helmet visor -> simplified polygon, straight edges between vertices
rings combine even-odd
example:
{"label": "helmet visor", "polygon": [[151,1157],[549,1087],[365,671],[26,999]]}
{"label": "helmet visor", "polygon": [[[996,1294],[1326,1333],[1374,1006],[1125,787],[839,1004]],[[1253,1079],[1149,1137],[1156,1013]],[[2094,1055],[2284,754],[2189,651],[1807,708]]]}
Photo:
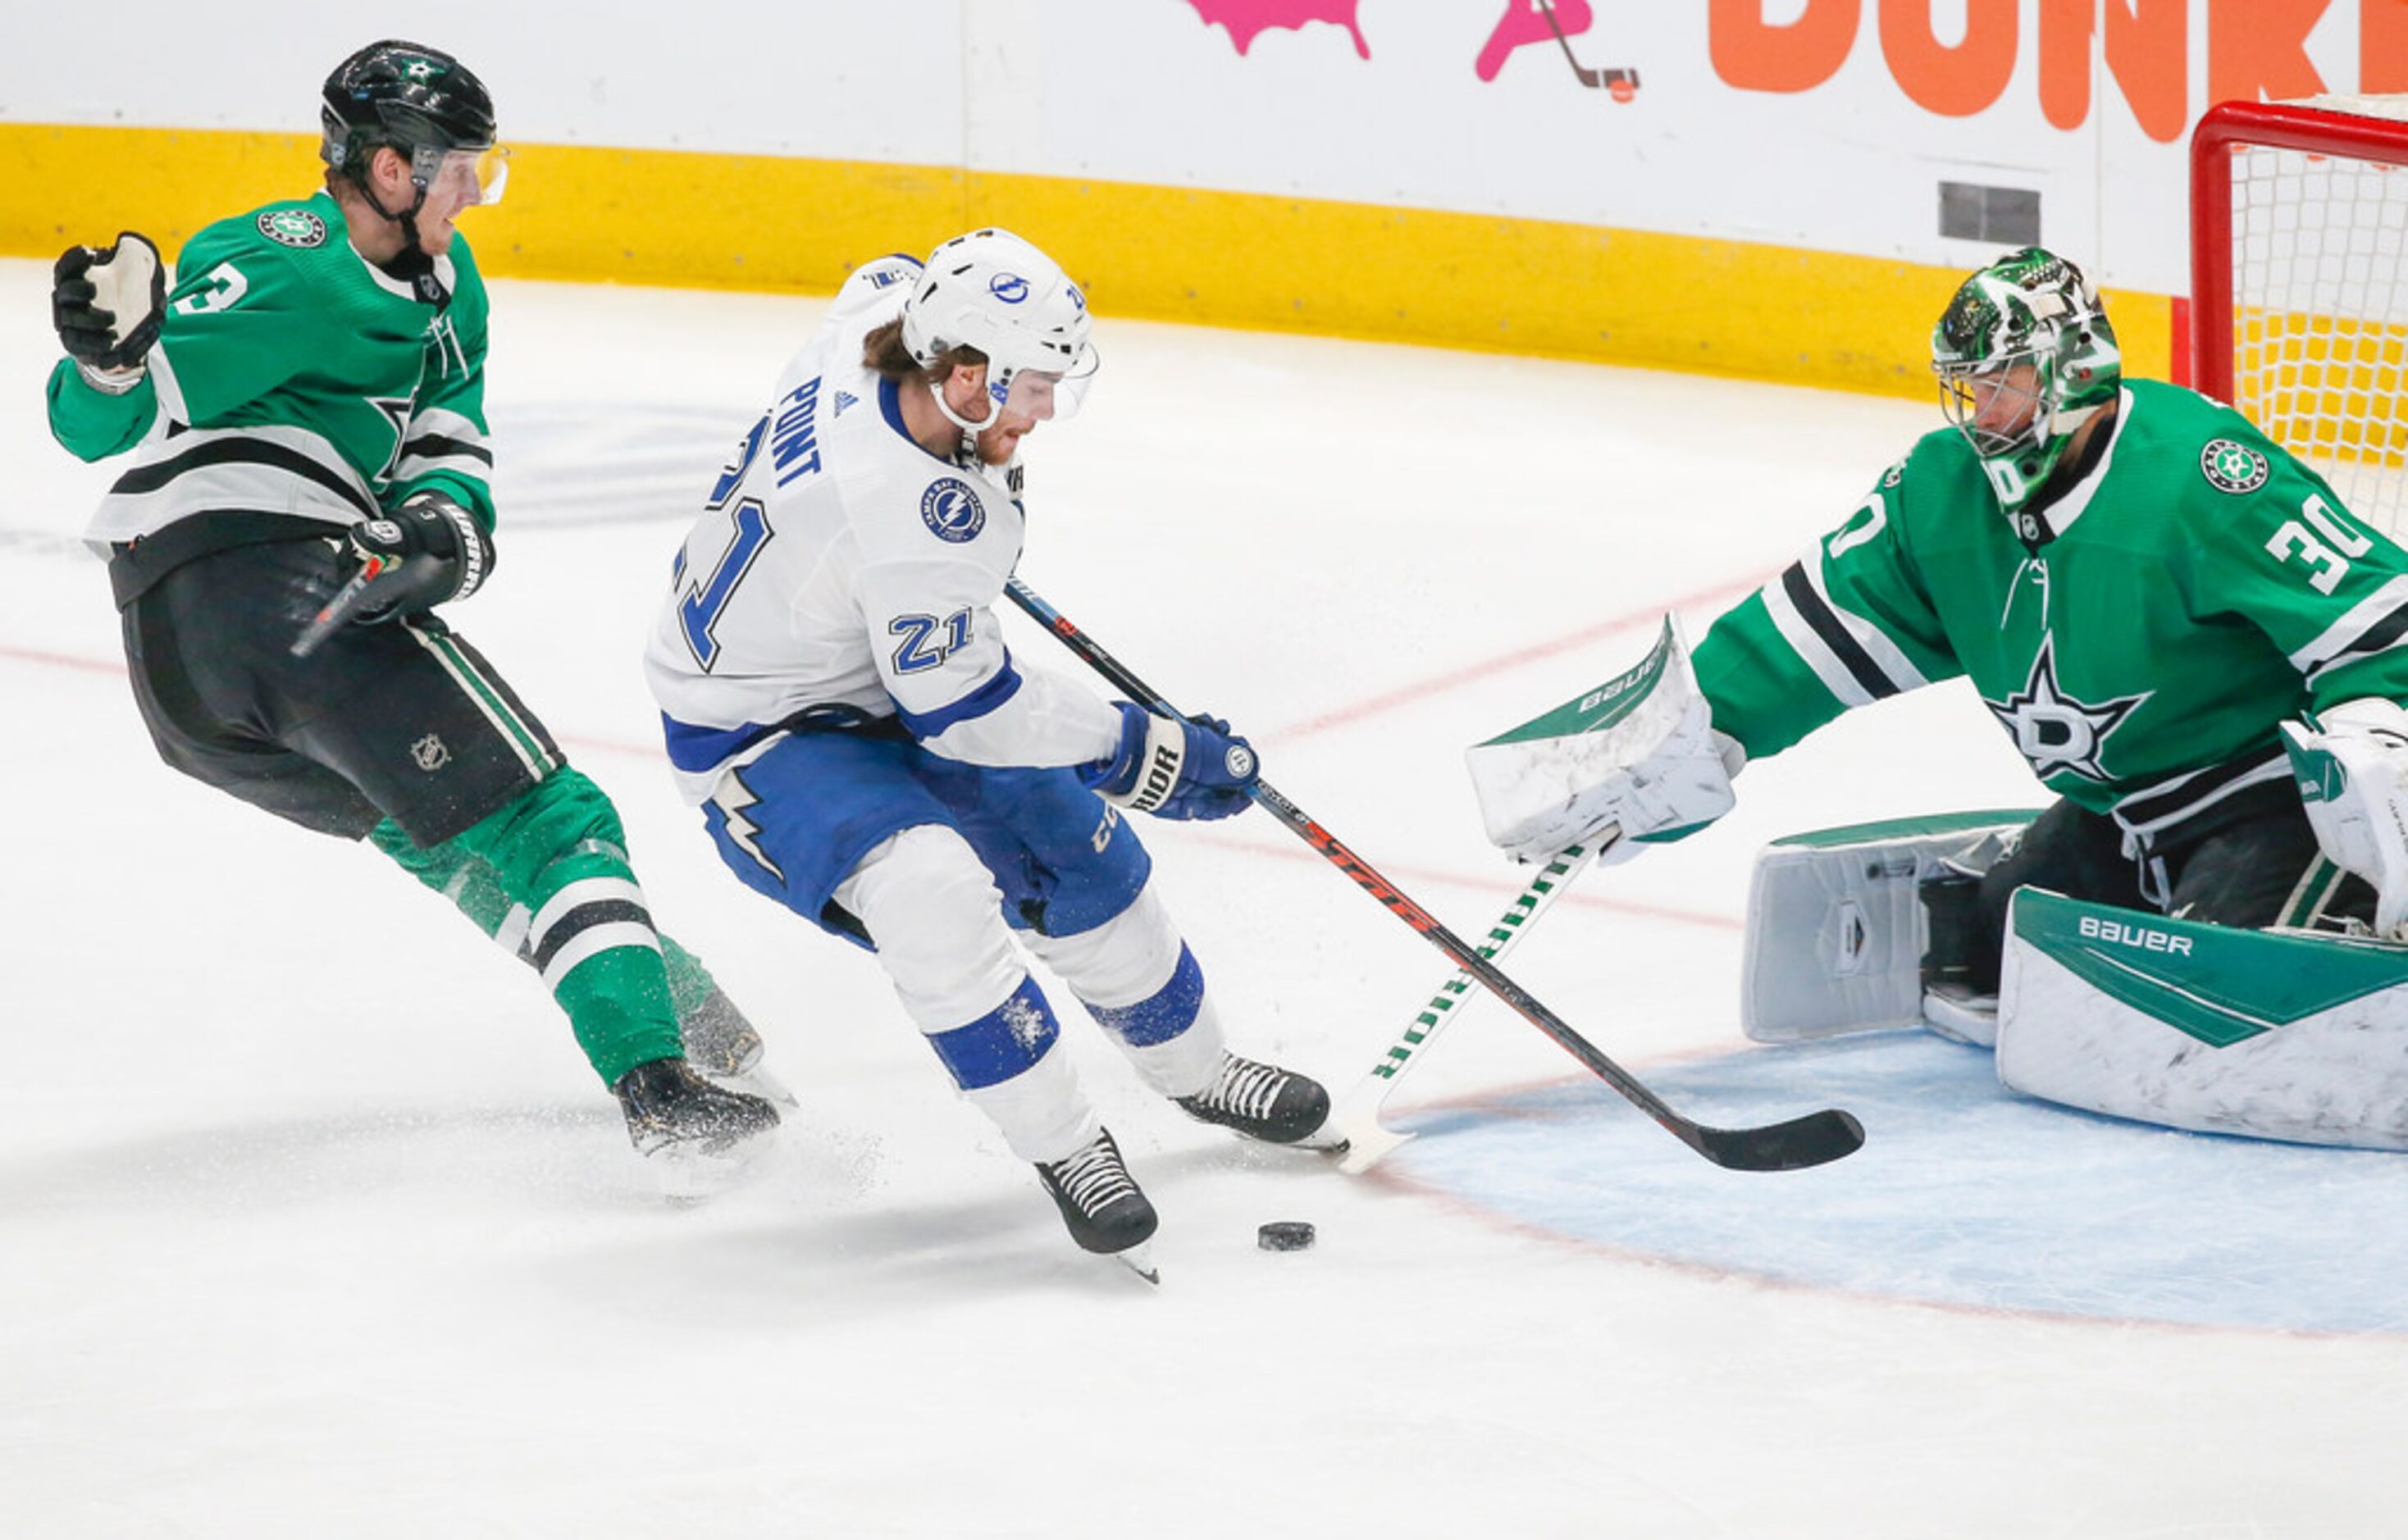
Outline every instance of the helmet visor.
{"label": "helmet visor", "polygon": [[1021,368],[999,379],[991,375],[988,392],[1001,410],[1041,421],[1067,419],[1076,415],[1099,364],[1098,351],[1091,345],[1083,349],[1077,363],[1068,372]]}
{"label": "helmet visor", "polygon": [[509,153],[507,148],[497,145],[435,151],[433,167],[423,177],[428,187],[466,192],[474,190],[470,203],[490,206],[501,202],[509,176]]}

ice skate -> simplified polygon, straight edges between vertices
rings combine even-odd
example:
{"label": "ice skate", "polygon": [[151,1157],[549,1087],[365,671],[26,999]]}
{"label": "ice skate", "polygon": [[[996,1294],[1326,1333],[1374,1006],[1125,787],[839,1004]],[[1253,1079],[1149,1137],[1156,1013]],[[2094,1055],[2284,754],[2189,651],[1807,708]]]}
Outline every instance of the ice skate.
{"label": "ice skate", "polygon": [[1177,1105],[1193,1119],[1231,1128],[1246,1137],[1277,1144],[1297,1144],[1312,1138],[1328,1119],[1330,1098],[1321,1084],[1303,1075],[1225,1052],[1211,1082],[1197,1094],[1175,1099]]}
{"label": "ice skate", "polygon": [[679,1028],[689,1065],[701,1073],[724,1079],[742,1076],[757,1066],[764,1053],[763,1040],[729,996],[714,984],[706,997],[692,1009],[679,1014]]}
{"label": "ice skate", "polygon": [[762,1096],[790,1108],[798,1105],[793,1094],[764,1064],[764,1041],[731,998],[713,982],[708,994],[694,1008],[679,1013],[679,1028],[689,1065],[699,1073],[736,1089]]}
{"label": "ice skate", "polygon": [[767,1148],[781,1120],[776,1108],[761,1097],[719,1085],[698,1074],[682,1059],[665,1058],[636,1066],[622,1077],[612,1088],[624,1110],[632,1144],[652,1172],[665,1195],[679,1201],[697,1201],[723,1191],[741,1180]]}
{"label": "ice skate", "polygon": [[1115,1257],[1152,1282],[1158,1282],[1147,1243],[1157,1228],[1157,1213],[1136,1184],[1109,1132],[1099,1132],[1094,1142],[1060,1162],[1037,1163],[1036,1168],[1048,1192],[1053,1196],[1073,1240],[1085,1251]]}

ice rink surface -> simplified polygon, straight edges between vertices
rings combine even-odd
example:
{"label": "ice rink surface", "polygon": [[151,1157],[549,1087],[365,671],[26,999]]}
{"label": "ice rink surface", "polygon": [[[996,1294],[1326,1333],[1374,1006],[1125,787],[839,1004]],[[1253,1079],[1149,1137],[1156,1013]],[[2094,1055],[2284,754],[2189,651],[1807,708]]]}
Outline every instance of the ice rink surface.
{"label": "ice rink surface", "polygon": [[[670,788],[636,660],[690,506],[822,308],[818,301],[498,283],[490,392],[503,520],[496,579],[454,618],[619,803],[654,911],[747,1005],[800,1105],[766,1179],[701,1208],[666,1208],[538,981],[376,855],[288,829],[160,767],[127,696],[104,573],[73,538],[111,473],[76,463],[46,436],[47,264],[0,262],[0,359],[17,392],[0,434],[0,677],[7,691],[7,1063],[0,1101],[0,1528],[29,1536],[1321,1535],[2317,1537],[2397,1535],[2408,1492],[2396,1458],[2408,1380],[2408,1165],[2142,1130],[2004,1099],[1977,1054],[1917,1034],[1773,1052],[1741,1037],[1735,983],[1748,866],[1776,834],[1911,812],[2037,805],[2023,766],[1962,684],[1871,707],[1741,777],[1739,809],[1703,836],[1580,880],[1508,970],[1614,1058],[1709,1122],[1852,1106],[1870,1130],[1864,1152],[1813,1174],[1733,1175],[1694,1158],[1501,1006],[1466,1016],[1397,1093],[1394,1120],[1424,1134],[1362,1180],[1312,1155],[1241,1147],[1153,1100],[1072,1006],[1064,1040],[1164,1218],[1159,1290],[1074,1250],[1031,1174],[949,1087],[874,966],[737,885]],[[1912,403],[1535,361],[1115,321],[1104,311],[1102,372],[1082,416],[1031,435],[1027,580],[1174,701],[1234,718],[1279,788],[1459,932],[1482,933],[1521,881],[1482,837],[1459,751],[1634,663],[1668,607],[1693,632],[1831,526],[1938,413]],[[1239,1047],[1351,1085],[1450,973],[1443,959],[1268,818],[1142,831]],[[1256,1250],[1269,1219],[1312,1220],[1313,1250]],[[1022,662],[1079,666],[1014,616]]]}

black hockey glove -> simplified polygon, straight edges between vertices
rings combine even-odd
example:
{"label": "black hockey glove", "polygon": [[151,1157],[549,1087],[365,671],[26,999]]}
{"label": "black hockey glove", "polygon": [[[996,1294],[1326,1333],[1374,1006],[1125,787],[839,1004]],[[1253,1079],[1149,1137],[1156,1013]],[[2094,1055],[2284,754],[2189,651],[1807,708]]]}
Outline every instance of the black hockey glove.
{"label": "black hockey glove", "polygon": [[438,605],[470,596],[482,583],[494,563],[493,542],[467,508],[437,493],[423,492],[385,517],[353,524],[349,531],[349,548],[357,563],[353,575],[369,578],[351,615],[361,623],[375,623],[398,617],[422,614]]}
{"label": "black hockey glove", "polygon": [[114,372],[138,369],[159,335],[165,305],[165,275],[155,247],[139,234],[122,233],[107,251],[82,246],[70,247],[54,264],[53,321],[64,349],[87,369]]}

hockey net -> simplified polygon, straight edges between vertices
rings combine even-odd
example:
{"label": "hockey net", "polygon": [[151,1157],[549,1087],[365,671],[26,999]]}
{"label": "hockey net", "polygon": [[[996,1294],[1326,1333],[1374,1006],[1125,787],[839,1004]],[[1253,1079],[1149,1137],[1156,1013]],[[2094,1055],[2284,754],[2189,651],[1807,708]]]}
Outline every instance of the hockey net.
{"label": "hockey net", "polygon": [[2230,404],[2326,478],[2351,510],[2398,539],[2408,539],[2408,96],[2323,96],[2295,103],[2222,103],[2204,115],[2192,139],[2192,384]]}

